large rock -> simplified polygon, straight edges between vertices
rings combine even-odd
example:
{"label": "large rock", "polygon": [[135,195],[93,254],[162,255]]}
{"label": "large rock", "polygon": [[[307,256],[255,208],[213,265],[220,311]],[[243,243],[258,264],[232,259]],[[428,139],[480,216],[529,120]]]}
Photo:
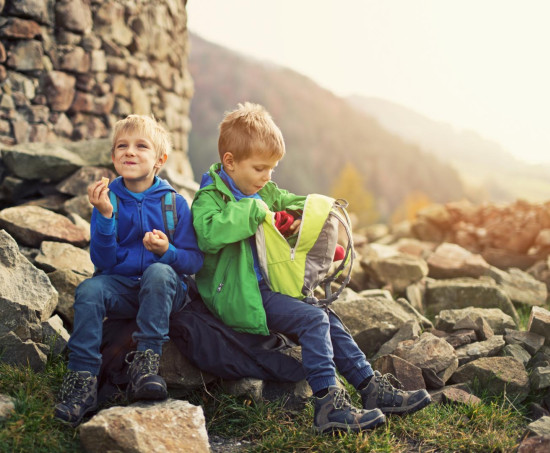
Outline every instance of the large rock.
{"label": "large rock", "polygon": [[506,329],[506,333],[504,337],[506,344],[510,345],[517,344],[526,350],[531,355],[535,355],[538,351],[545,343],[545,338],[541,335],[537,334],[533,332],[525,331],[521,331],[510,329]]}
{"label": "large rock", "polygon": [[42,342],[47,345],[53,354],[61,354],[66,349],[70,336],[66,329],[64,327],[61,319],[57,314],[42,324],[43,337]]}
{"label": "large rock", "polygon": [[67,243],[43,241],[40,246],[40,251],[35,260],[36,265],[48,272],[52,272],[57,270],[66,269],[88,277],[93,275],[95,268],[91,260],[88,252],[80,248]]}
{"label": "large rock", "polygon": [[[76,91],[75,87],[76,81],[75,77],[64,72],[58,71],[49,71],[44,77],[44,88],[46,97],[50,106],[53,111],[62,112],[67,111],[72,104]],[[67,118],[67,123],[56,124],[56,128],[70,128],[72,133],[72,124]]]}
{"label": "large rock", "polygon": [[419,258],[405,254],[398,254],[394,256],[384,257],[361,261],[361,265],[367,274],[371,275],[381,285],[389,285],[395,293],[402,294],[409,285],[419,281],[428,274],[428,267],[425,261]]}
{"label": "large rock", "polygon": [[10,148],[6,147],[2,147],[2,158],[5,164],[13,174],[23,179],[31,180],[36,179],[43,179],[46,174],[50,181],[58,181],[68,176],[82,166],[86,165],[86,162],[78,156],[59,144],[47,143],[27,143],[16,145]]}
{"label": "large rock", "polygon": [[170,399],[162,402],[148,403],[136,403],[125,407],[117,406],[102,410],[88,422],[80,426],[80,439],[86,451],[91,452],[103,452],[112,451],[137,453],[186,451],[200,453],[208,453],[210,450],[203,411],[201,407],[192,405],[188,402]]}
{"label": "large rock", "polygon": [[87,278],[68,269],[61,269],[48,274],[49,279],[57,291],[59,298],[56,310],[67,324],[72,327],[74,319],[74,311],[73,307],[74,303],[74,297],[75,291],[78,285]]}
{"label": "large rock", "polygon": [[550,311],[547,310],[541,307],[533,307],[530,316],[527,329],[529,331],[540,335],[545,338],[545,344],[550,346]]}
{"label": "large rock", "polygon": [[480,255],[474,254],[462,247],[456,244],[446,243],[442,243],[437,248],[428,258],[427,262],[429,269],[429,276],[436,279],[445,279],[463,277],[470,277],[477,278],[487,274],[490,266]]}
{"label": "large rock", "polygon": [[116,175],[110,169],[103,167],[83,167],[64,180],[55,187],[62,193],[74,196],[87,195],[87,187],[94,182],[101,180],[102,177],[106,177],[113,181]]}
{"label": "large rock", "polygon": [[454,348],[447,342],[428,332],[424,332],[418,340],[408,340],[400,343],[394,352],[395,355],[404,359],[420,368],[424,373],[426,369],[431,371],[445,383],[458,367],[458,360]]}
{"label": "large rock", "polygon": [[11,331],[4,334],[0,334],[0,345],[2,345],[3,351],[1,358],[2,361],[12,365],[26,367],[28,366],[36,372],[42,371],[45,367],[47,360],[47,356],[50,351],[48,346],[41,343],[37,343],[29,339],[24,341]]}
{"label": "large rock", "polygon": [[421,332],[421,328],[417,320],[413,319],[406,322],[396,333],[388,342],[384,343],[372,359],[377,359],[377,358],[388,354],[392,354],[393,352],[401,341],[412,340],[419,338]]}
{"label": "large rock", "polygon": [[482,357],[487,357],[499,354],[505,345],[505,342],[502,335],[496,335],[485,341],[481,341],[460,347],[456,349],[456,353],[459,360],[459,366]]}
{"label": "large rock", "polygon": [[160,374],[165,380],[170,390],[171,396],[180,396],[185,395],[194,390],[215,381],[216,377],[206,372],[201,371],[195,366],[184,356],[181,353],[175,344],[170,341],[164,344],[160,364]]}
{"label": "large rock", "polygon": [[485,357],[473,361],[459,367],[449,380],[454,383],[465,383],[471,386],[477,381],[482,388],[493,395],[501,394],[505,392],[509,399],[514,403],[523,401],[529,393],[529,379],[526,371],[522,364],[512,357]]}
{"label": "large rock", "polygon": [[512,268],[505,272],[496,268],[492,268],[489,274],[506,293],[513,303],[534,306],[540,306],[545,304],[548,294],[546,286],[544,283],[537,280],[529,274],[517,268]]}
{"label": "large rock", "polygon": [[36,328],[36,324],[45,321],[50,318],[57,304],[58,294],[45,273],[35,267],[20,253],[16,241],[5,231],[0,229],[0,333],[14,331],[23,341],[32,337],[32,331]]}
{"label": "large rock", "polygon": [[43,241],[53,241],[70,243],[78,247],[84,247],[87,243],[85,231],[75,225],[66,217],[37,206],[20,206],[3,209],[0,213],[0,226],[8,231],[18,242],[31,247],[38,248]]}
{"label": "large rock", "polygon": [[383,375],[388,373],[394,376],[398,381],[400,383],[403,390],[409,391],[426,388],[426,386],[421,369],[415,365],[395,355],[390,354],[379,357],[372,363],[372,367]]}
{"label": "large rock", "polygon": [[244,397],[258,402],[269,401],[283,400],[284,407],[291,410],[302,410],[313,394],[306,380],[295,382],[287,382],[265,381],[253,378],[243,378],[235,380],[222,380],[222,387],[226,393],[238,397]]}
{"label": "large rock", "polygon": [[89,2],[81,0],[58,0],[55,6],[56,20],[69,30],[79,33],[85,34],[91,30],[92,24],[92,15]]}
{"label": "large rock", "polygon": [[526,366],[531,358],[531,355],[522,347],[518,344],[510,344],[505,346],[501,352],[501,355],[508,356],[512,357],[525,366]]}
{"label": "large rock", "polygon": [[4,10],[3,13],[21,17],[28,17],[33,19],[42,24],[46,24],[48,25],[52,23],[51,13],[48,8],[48,3],[43,0],[18,0],[16,1],[8,1]]}
{"label": "large rock", "polygon": [[84,161],[86,166],[99,166],[113,168],[113,164],[111,158],[111,143],[110,139],[94,139],[78,142],[64,143],[63,146],[72,153],[77,155],[80,159]]}
{"label": "large rock", "polygon": [[513,318],[517,325],[519,322],[519,316],[511,301],[504,291],[493,283],[489,281],[485,281],[468,278],[454,279],[433,281],[428,281],[426,285],[425,306],[428,313],[436,314],[443,310],[450,309],[458,309],[473,306],[481,308],[498,308]]}
{"label": "large rock", "polygon": [[332,307],[350,331],[357,344],[367,357],[372,357],[385,342],[391,339],[396,332],[408,321],[415,318],[401,307],[391,296],[388,291],[376,290],[366,290],[358,294],[347,288],[342,293],[339,299],[333,303]]}
{"label": "large rock", "polygon": [[501,310],[497,308],[466,307],[462,309],[457,309],[443,310],[435,317],[435,327],[446,332],[452,332],[456,323],[460,321],[466,317],[470,317],[474,319],[481,317],[485,319],[495,334],[504,335],[507,328],[514,329],[518,326],[515,321]]}
{"label": "large rock", "polygon": [[550,436],[550,416],[545,416],[531,423],[527,427],[527,432],[532,435],[539,436]]}
{"label": "large rock", "polygon": [[4,421],[7,418],[15,411],[15,400],[7,395],[1,394],[0,395],[0,422]]}

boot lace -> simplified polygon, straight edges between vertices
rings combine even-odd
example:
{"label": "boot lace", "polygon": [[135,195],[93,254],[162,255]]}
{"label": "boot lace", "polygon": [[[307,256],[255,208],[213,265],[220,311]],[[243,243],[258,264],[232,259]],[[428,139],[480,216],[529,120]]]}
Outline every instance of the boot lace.
{"label": "boot lace", "polygon": [[374,378],[379,384],[379,395],[382,396],[385,391],[391,393],[393,397],[404,392],[400,389],[404,386],[394,375],[390,373],[385,374]]}
{"label": "boot lace", "polygon": [[85,396],[89,391],[92,385],[93,379],[92,375],[86,376],[81,373],[74,371],[69,371],[63,381],[60,391],[59,398],[64,404],[71,405],[82,402]]}
{"label": "boot lace", "polygon": [[351,408],[352,406],[350,398],[346,391],[343,389],[339,389],[335,391],[334,396],[334,400],[333,405],[335,409],[342,409]]}
{"label": "boot lace", "polygon": [[127,354],[125,358],[125,362],[130,366],[129,372],[133,373],[137,373],[141,375],[154,375],[158,374],[159,366],[159,355],[154,353],[152,350],[149,349],[145,351],[133,351]]}

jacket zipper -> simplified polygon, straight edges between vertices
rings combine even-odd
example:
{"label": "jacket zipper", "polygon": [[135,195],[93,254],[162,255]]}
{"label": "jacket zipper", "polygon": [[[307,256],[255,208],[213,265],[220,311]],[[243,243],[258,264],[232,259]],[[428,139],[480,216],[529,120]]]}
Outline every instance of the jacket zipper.
{"label": "jacket zipper", "polygon": [[[144,235],[143,230],[142,208],[142,203],[138,201],[137,204],[139,219],[140,228],[141,232],[141,237],[145,236]],[[144,248],[145,247],[141,247],[140,250],[140,264],[141,272],[143,275]]]}
{"label": "jacket zipper", "polygon": [[229,269],[233,259],[230,259],[225,269],[222,279],[218,285],[216,291],[218,293],[220,293],[225,283]]}

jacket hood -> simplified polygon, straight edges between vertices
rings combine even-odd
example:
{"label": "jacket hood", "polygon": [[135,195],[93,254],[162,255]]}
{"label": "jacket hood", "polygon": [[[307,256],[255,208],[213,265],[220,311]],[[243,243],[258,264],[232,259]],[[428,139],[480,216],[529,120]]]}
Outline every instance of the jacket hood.
{"label": "jacket hood", "polygon": [[[113,191],[116,195],[122,199],[131,199],[132,197],[125,187],[123,182],[123,178],[119,176],[113,181],[109,185],[109,189]],[[164,195],[167,191],[173,191],[177,192],[167,181],[157,176],[155,178],[156,181],[158,179],[159,183],[157,187],[156,187],[147,194],[147,197],[160,197]]]}

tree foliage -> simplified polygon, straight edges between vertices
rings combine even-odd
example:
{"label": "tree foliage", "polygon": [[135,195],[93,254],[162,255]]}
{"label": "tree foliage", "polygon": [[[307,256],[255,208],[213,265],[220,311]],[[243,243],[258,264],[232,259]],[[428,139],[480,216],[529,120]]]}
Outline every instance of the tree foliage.
{"label": "tree foliage", "polygon": [[366,226],[375,222],[381,217],[377,209],[375,199],[371,191],[366,189],[364,179],[355,167],[351,163],[347,162],[335,179],[329,193],[334,198],[344,198],[349,204],[347,211],[354,214],[358,217],[359,226]]}
{"label": "tree foliage", "polygon": [[416,216],[419,211],[433,203],[427,195],[420,191],[414,191],[407,195],[403,203],[398,206],[391,217],[391,223],[398,223],[402,221],[412,221],[416,219]]}

